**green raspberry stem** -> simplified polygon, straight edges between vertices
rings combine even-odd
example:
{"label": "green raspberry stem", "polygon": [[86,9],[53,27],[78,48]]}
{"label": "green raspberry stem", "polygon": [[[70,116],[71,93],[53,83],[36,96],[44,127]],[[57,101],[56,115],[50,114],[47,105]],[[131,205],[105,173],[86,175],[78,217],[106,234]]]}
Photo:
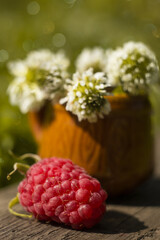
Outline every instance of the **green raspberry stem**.
{"label": "green raspberry stem", "polygon": [[8,208],[11,214],[21,217],[26,218],[32,218],[32,214],[28,215],[29,214],[22,214],[17,212],[12,209],[16,204],[20,204],[19,203],[18,193],[15,198],[14,196],[13,200],[12,198],[8,205]]}
{"label": "green raspberry stem", "polygon": [[22,175],[26,175],[26,173],[30,167],[29,165],[22,163],[15,163],[14,166],[14,170],[8,174],[7,179],[10,180],[11,179],[11,175],[17,171],[18,170]]}
{"label": "green raspberry stem", "polygon": [[10,149],[9,153],[12,157],[18,160],[23,160],[27,158],[31,158],[36,162],[40,161],[41,160],[40,156],[36,155],[37,154],[27,153],[20,156],[16,156]]}

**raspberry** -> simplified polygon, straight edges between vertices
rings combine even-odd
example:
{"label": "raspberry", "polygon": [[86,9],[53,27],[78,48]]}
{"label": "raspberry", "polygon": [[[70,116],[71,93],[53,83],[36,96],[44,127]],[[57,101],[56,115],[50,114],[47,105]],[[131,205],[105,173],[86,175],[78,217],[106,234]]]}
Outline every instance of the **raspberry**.
{"label": "raspberry", "polygon": [[24,207],[24,209],[33,214],[37,219],[41,220],[54,221],[68,225],[75,229],[90,228],[98,222],[105,211],[105,201],[107,197],[107,193],[101,188],[99,181],[93,178],[86,173],[84,169],[78,166],[73,164],[70,160],[64,159],[52,158],[44,159],[36,163],[30,167],[26,174],[26,178],[20,183],[18,188],[20,204]]}

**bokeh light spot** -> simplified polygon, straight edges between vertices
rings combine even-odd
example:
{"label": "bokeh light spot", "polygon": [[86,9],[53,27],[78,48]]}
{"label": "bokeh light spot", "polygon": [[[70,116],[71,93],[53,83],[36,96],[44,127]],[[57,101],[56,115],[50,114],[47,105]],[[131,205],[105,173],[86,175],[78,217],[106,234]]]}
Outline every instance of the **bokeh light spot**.
{"label": "bokeh light spot", "polygon": [[30,2],[27,6],[27,10],[28,14],[33,15],[34,15],[38,14],[40,10],[40,6],[38,2],[34,1]]}
{"label": "bokeh light spot", "polygon": [[53,37],[53,45],[56,47],[63,47],[65,45],[66,41],[66,40],[65,36],[61,33],[56,33]]}
{"label": "bokeh light spot", "polygon": [[0,51],[0,62],[4,62],[8,60],[9,56],[8,52],[6,50],[2,49]]}

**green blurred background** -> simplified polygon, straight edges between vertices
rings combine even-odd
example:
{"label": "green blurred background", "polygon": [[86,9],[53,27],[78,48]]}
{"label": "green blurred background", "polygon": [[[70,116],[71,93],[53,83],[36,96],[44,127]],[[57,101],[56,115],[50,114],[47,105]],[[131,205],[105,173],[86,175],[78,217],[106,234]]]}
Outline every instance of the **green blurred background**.
{"label": "green blurred background", "polygon": [[[72,61],[72,63],[82,48],[87,46],[91,47],[99,45],[105,48],[115,47],[126,41],[132,40],[137,41],[142,41],[151,47],[156,54],[160,62],[160,0],[44,0],[31,1],[25,0],[0,0],[0,187],[4,186],[10,183],[6,179],[6,175],[12,168],[14,161],[8,154],[8,150],[13,150],[14,153],[18,155],[28,152],[36,152],[36,145],[30,132],[27,120],[27,116],[21,114],[17,107],[12,107],[9,103],[6,91],[8,85],[11,79],[7,71],[6,65],[8,61],[25,57],[26,53],[32,50],[42,48],[48,48],[55,51],[64,48]],[[159,88],[155,88],[151,95],[151,99],[155,113],[154,121],[157,130],[160,125],[160,115],[159,106],[160,102],[159,95]],[[18,179],[14,176],[12,182]]]}

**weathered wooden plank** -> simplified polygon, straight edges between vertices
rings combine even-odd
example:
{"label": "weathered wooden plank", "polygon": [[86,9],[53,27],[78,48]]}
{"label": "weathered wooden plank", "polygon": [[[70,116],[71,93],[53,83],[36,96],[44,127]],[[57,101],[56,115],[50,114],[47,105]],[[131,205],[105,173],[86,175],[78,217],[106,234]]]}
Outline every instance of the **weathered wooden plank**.
{"label": "weathered wooden plank", "polygon": [[[42,223],[35,220],[31,220],[21,219],[16,217],[9,214],[7,210],[7,204],[10,198],[14,196],[13,192],[16,191],[16,187],[10,187],[0,191],[2,192],[0,199],[1,204],[0,213],[1,217],[0,226],[0,239],[5,239],[9,240],[16,239],[44,239],[49,239],[54,238],[58,240],[61,239],[68,240],[77,239],[82,239],[86,240],[90,239],[94,240],[103,239],[129,239],[137,239],[139,236],[144,235],[151,231],[152,234],[157,232],[158,227],[160,227],[160,208],[157,202],[157,207],[153,206],[153,200],[151,206],[149,206],[149,198],[147,206],[143,206],[143,204],[139,204],[135,205],[133,200],[132,205],[128,198],[118,201],[121,203],[116,203],[114,202],[108,206],[108,210],[100,224],[99,224],[94,228],[90,230],[84,231],[78,231],[63,227],[56,224]],[[138,197],[137,192],[135,200],[137,201]],[[150,186],[150,181],[146,184]],[[152,195],[150,199],[154,199]],[[142,188],[146,187],[145,184]],[[140,197],[141,200],[141,194]]]}
{"label": "weathered wooden plank", "polygon": [[[11,186],[0,190],[0,239],[11,240],[45,240],[55,239],[58,240],[82,240],[80,239],[89,240],[107,240],[137,240],[160,239],[160,164],[157,162],[156,172],[155,176],[140,187],[133,193],[128,196],[126,196],[110,201],[107,206],[108,210],[101,222],[91,230],[78,231],[53,223],[49,223],[39,222],[33,219],[31,220],[23,219],[13,216],[8,212],[7,207],[9,201],[16,193],[16,186]],[[156,160],[160,162],[160,138],[159,136],[156,147]],[[19,211],[21,208],[17,207]]]}

